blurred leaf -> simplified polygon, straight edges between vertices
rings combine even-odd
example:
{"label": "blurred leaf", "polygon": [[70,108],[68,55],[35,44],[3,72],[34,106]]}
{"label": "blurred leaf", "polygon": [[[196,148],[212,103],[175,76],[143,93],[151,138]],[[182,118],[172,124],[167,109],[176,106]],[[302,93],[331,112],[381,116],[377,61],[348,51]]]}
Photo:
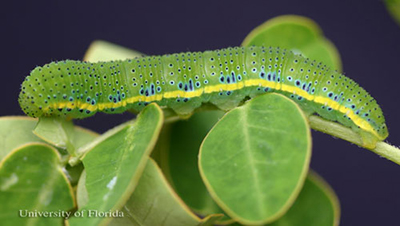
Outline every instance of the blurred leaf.
{"label": "blurred leaf", "polygon": [[[51,213],[56,214],[61,214],[61,211],[68,211],[75,207],[73,191],[69,183],[60,166],[60,156],[56,149],[44,144],[36,143],[31,143],[14,150],[0,162],[0,198],[1,202],[0,209],[0,221],[2,225],[62,225],[63,220],[62,216],[46,217],[41,217],[37,214]],[[27,217],[28,212],[36,213],[37,217]]]}
{"label": "blurred leaf", "polygon": [[100,40],[99,40],[92,42],[86,53],[84,57],[84,61],[96,62],[101,61],[120,60],[124,60],[128,58],[140,57],[144,55],[143,54],[139,52],[108,42]]}
{"label": "blurred leaf", "polygon": [[[202,111],[196,113],[187,120],[181,120],[169,125],[165,125],[162,132],[156,147],[160,155],[158,160],[164,173],[177,193],[188,206],[199,215],[204,216],[215,213],[223,213],[222,209],[215,203],[209,194],[200,176],[198,168],[198,155],[200,146],[203,139],[215,123],[223,116],[224,112],[220,111]],[[226,215],[221,221],[230,220]],[[225,222],[217,222],[221,224]]]}
{"label": "blurred leaf", "polygon": [[191,212],[189,208],[185,204],[173,190],[164,177],[154,160],[150,159],[147,164],[142,176],[139,181],[138,185],[133,194],[127,202],[123,209],[125,214],[123,218],[114,218],[111,224],[114,225],[149,225],[147,226],[159,225],[188,226],[193,225],[212,225],[215,220],[219,219],[222,215],[214,215],[202,220]]}
{"label": "blurred leaf", "polygon": [[386,0],[384,1],[385,3],[387,8],[391,15],[400,26],[400,0]]}
{"label": "blurred leaf", "polygon": [[242,46],[249,46],[253,45],[270,47],[269,46],[279,47],[289,49],[296,53],[300,53],[308,58],[322,62],[328,66],[339,71],[342,71],[340,56],[335,46],[326,38],[324,36],[320,27],[312,20],[306,17],[291,15],[283,15],[271,19],[252,30],[242,43]]}
{"label": "blurred leaf", "polygon": [[[130,196],[135,188],[146,164],[148,156],[153,148],[160,131],[163,119],[162,110],[155,104],[150,104],[140,113],[134,123],[128,123],[120,130],[98,144],[84,156],[82,160],[85,167],[86,175],[86,186],[88,197],[86,205],[78,210],[87,213],[92,211],[103,212],[115,211],[121,208]],[[92,225],[105,224],[112,219],[107,217],[102,218],[96,217],[84,217],[80,218],[72,218],[68,221],[70,225]]]}
{"label": "blurred leaf", "polygon": [[[64,119],[56,117],[44,117],[39,119],[39,121],[34,129],[33,133],[47,142],[55,146],[60,148],[67,149],[68,153],[76,155],[75,154],[76,149],[86,145],[94,141],[98,134],[89,130],[78,127],[73,125],[72,121],[67,121]],[[77,182],[83,169],[82,163],[72,166],[66,163],[65,169],[69,180],[72,185],[76,185]]]}
{"label": "blurred leaf", "polygon": [[279,94],[268,94],[255,97],[244,105],[229,112],[217,123],[204,140],[200,152],[199,159],[200,173],[211,195],[215,200],[229,216],[241,223],[248,224],[260,224],[270,222],[280,217],[290,208],[297,196],[305,180],[311,155],[311,138],[308,124],[301,110],[294,102]]}
{"label": "blurred leaf", "polygon": [[88,194],[86,188],[86,172],[87,171],[83,170],[79,179],[77,187],[77,192],[76,190],[77,198],[76,196],[77,201],[77,205],[78,209],[82,209],[87,203],[89,199],[88,196]]}
{"label": "blurred leaf", "polygon": [[72,146],[72,142],[69,140],[72,140],[73,129],[73,125],[72,121],[67,121],[61,118],[57,117],[43,117],[38,119],[39,121],[36,126],[33,132],[36,135],[47,142],[52,144],[57,147],[65,149],[69,146],[75,150],[75,147]]}
{"label": "blurred leaf", "polygon": [[[45,122],[35,131],[38,133],[39,137],[32,132],[38,124],[38,120],[29,117],[17,116],[13,116],[9,117],[0,117],[0,159],[2,158],[14,149],[24,144],[31,142],[36,142],[45,141],[57,147],[65,147],[67,141],[60,139],[60,135],[54,133],[58,133],[62,127],[56,125],[62,125],[61,121],[50,119],[44,119]],[[97,134],[89,130],[77,126],[73,127],[70,123],[69,127],[71,135],[70,141],[74,147],[79,147],[93,140],[97,135]],[[65,136],[65,131],[61,130],[61,131]],[[56,123],[52,122],[56,121]]]}
{"label": "blurred leaf", "polygon": [[322,226],[326,226],[339,225],[340,217],[340,208],[338,199],[331,187],[320,176],[313,172],[310,172],[298,197],[293,205],[283,217],[270,225],[275,226],[288,226],[295,225]]}
{"label": "blurred leaf", "polygon": [[32,132],[38,120],[28,117],[12,116],[10,117],[0,117],[0,160],[1,160],[14,149],[18,147],[27,143],[34,142],[38,142],[43,141],[32,133]]}
{"label": "blurred leaf", "polygon": [[33,132],[36,135],[47,142],[57,147],[65,149],[73,156],[75,156],[75,150],[80,147],[94,140],[94,138],[98,136],[97,134],[88,130],[77,127],[74,127],[72,121],[57,117],[42,117],[37,124]]}

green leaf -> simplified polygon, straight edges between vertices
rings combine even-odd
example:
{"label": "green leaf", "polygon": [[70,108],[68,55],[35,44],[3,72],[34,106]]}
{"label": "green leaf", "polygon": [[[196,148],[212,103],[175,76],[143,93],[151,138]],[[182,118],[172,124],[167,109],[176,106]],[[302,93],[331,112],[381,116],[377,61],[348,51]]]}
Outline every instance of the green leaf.
{"label": "green leaf", "polygon": [[84,57],[84,61],[95,62],[101,61],[120,60],[124,60],[128,58],[131,58],[143,56],[143,54],[134,50],[131,50],[127,48],[108,42],[100,40],[99,40],[92,42],[86,53]]}
{"label": "green leaf", "polygon": [[[200,176],[198,168],[198,155],[200,146],[202,141],[214,124],[222,117],[224,113],[220,111],[202,111],[195,114],[187,120],[182,120],[164,127],[156,148],[160,149],[160,158],[159,162],[161,167],[167,178],[177,193],[188,206],[198,214],[204,216],[215,213],[224,213],[213,200],[209,194]],[[222,221],[230,220],[226,216]],[[220,224],[224,222],[217,222]]]}
{"label": "green leaf", "polygon": [[338,199],[334,192],[331,188],[320,176],[313,172],[310,172],[298,197],[293,205],[283,217],[270,225],[273,226],[289,226],[293,225],[326,226],[339,225],[340,217],[340,208]]}
{"label": "green leaf", "polygon": [[249,46],[253,45],[260,46],[274,46],[289,49],[296,53],[300,53],[311,59],[323,62],[330,67],[341,71],[342,68],[341,63],[340,56],[335,46],[326,38],[324,36],[320,27],[312,20],[306,17],[291,15],[283,15],[270,19],[250,32],[243,42],[241,46]]}
{"label": "green leaf", "polygon": [[[24,144],[31,142],[39,142],[44,140],[53,145],[59,147],[65,147],[67,141],[60,139],[60,135],[55,133],[62,132],[65,136],[65,132],[61,127],[62,122],[51,118],[45,119],[41,119],[41,121],[45,121],[43,125],[39,125],[39,129],[36,127],[36,132],[40,137],[36,136],[32,132],[38,124],[38,120],[28,117],[0,117],[0,160],[2,158],[14,149]],[[77,126],[73,127],[72,123],[68,122],[71,135],[70,140],[72,146],[77,147],[83,146],[84,144],[92,141],[98,135],[91,131]]]}
{"label": "green leaf", "polygon": [[88,202],[89,199],[86,187],[86,172],[87,171],[83,170],[79,179],[77,187],[76,195],[77,205],[78,209],[82,209]]}
{"label": "green leaf", "polygon": [[387,9],[388,10],[395,21],[400,25],[400,0],[386,0],[383,2],[385,2]]}
{"label": "green leaf", "polygon": [[77,155],[69,159],[69,164],[71,165],[75,165],[81,161],[81,157],[91,150],[100,143],[119,132],[123,129],[128,125],[134,123],[134,119],[130,121],[126,122],[119,125],[107,131],[100,136],[98,136],[91,142],[87,143],[79,148],[76,152]]}
{"label": "green leaf", "polygon": [[280,94],[269,94],[256,97],[244,105],[229,112],[217,123],[204,140],[200,151],[199,160],[200,172],[207,188],[214,199],[230,217],[244,224],[259,224],[271,222],[283,215],[292,204],[300,191],[308,170],[311,153],[311,144],[310,129],[301,109],[292,101]]}
{"label": "green leaf", "polygon": [[[0,162],[0,198],[1,202],[0,209],[0,221],[2,225],[62,225],[63,220],[62,216],[45,217],[41,217],[37,214],[53,213],[51,214],[61,214],[61,210],[65,212],[75,207],[73,191],[60,165],[60,156],[57,150],[48,145],[37,143],[31,143],[16,149]],[[28,212],[32,214],[36,213],[36,217],[27,217]]]}
{"label": "green leaf", "polygon": [[[68,121],[64,119],[57,117],[44,117],[39,119],[39,121],[36,126],[33,132],[34,134],[49,143],[59,148],[66,149],[72,156],[76,156],[76,149],[86,145],[93,142],[98,135],[98,134],[89,130],[78,127],[73,125],[72,121]],[[83,164],[76,164],[70,165],[66,164],[65,168],[68,177],[72,185],[75,185],[77,182],[83,169]],[[71,156],[65,156],[65,158],[69,158]]]}
{"label": "green leaf", "polygon": [[114,218],[111,225],[172,225],[176,226],[205,225],[211,225],[215,220],[219,219],[222,215],[213,215],[206,219],[202,220],[190,211],[190,210],[174,191],[170,186],[157,165],[151,158],[147,164],[142,176],[139,181],[138,185],[133,194],[123,208],[124,214],[124,218]]}
{"label": "green leaf", "polygon": [[[102,212],[115,211],[121,208],[130,196],[135,188],[148,159],[149,154],[153,148],[162,126],[163,117],[161,109],[155,104],[150,104],[139,114],[135,123],[129,123],[117,132],[95,145],[92,150],[85,154],[82,160],[85,167],[86,175],[86,187],[88,195],[88,201],[84,207],[77,210],[82,211],[88,214],[92,211]],[[106,224],[112,218],[83,217],[81,218],[73,218],[69,220],[70,225],[91,225]]]}
{"label": "green leaf", "polygon": [[72,121],[68,120],[58,117],[41,117],[33,132],[36,135],[47,142],[57,147],[67,150],[72,156],[76,156],[75,150],[80,147],[92,141],[98,135],[95,133],[81,128],[77,129],[79,127],[74,127]]}
{"label": "green leaf", "polygon": [[0,117],[0,160],[1,160],[14,149],[20,146],[30,142],[40,142],[41,139],[34,135],[32,131],[36,124],[37,120],[28,117],[12,116],[10,117]]}
{"label": "green leaf", "polygon": [[67,121],[59,117],[44,117],[40,118],[37,124],[33,132],[36,135],[47,142],[52,144],[57,147],[64,149],[68,147],[75,149],[72,144],[73,125],[72,121]]}

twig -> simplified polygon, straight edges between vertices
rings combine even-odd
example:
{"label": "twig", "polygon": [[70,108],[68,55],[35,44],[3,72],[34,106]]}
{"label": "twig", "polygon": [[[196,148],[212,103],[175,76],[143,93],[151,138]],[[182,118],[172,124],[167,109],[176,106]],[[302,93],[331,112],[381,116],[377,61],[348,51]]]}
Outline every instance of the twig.
{"label": "twig", "polygon": [[385,142],[381,141],[377,143],[375,148],[371,149],[367,148],[362,145],[362,140],[359,134],[358,134],[351,129],[334,122],[325,120],[320,117],[314,115],[309,117],[310,126],[314,129],[334,136],[345,140],[372,151],[377,154],[390,160],[399,165],[400,165],[400,149]]}

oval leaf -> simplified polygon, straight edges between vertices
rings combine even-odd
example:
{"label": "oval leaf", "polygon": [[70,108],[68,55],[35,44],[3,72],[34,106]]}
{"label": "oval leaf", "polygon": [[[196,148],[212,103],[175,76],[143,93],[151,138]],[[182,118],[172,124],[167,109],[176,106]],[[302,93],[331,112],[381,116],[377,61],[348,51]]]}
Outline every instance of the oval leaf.
{"label": "oval leaf", "polygon": [[[119,131],[108,137],[98,144],[83,157],[83,163],[85,167],[86,175],[86,186],[88,197],[88,201],[84,207],[78,210],[88,214],[96,212],[103,213],[115,211],[121,208],[125,203],[132,193],[148,160],[148,156],[153,148],[161,128],[163,116],[160,108],[155,104],[149,104],[138,116],[135,123],[129,123]],[[73,218],[69,220],[70,225],[98,225],[99,223],[106,224],[112,218],[102,217],[92,217],[85,215],[90,217]]]}
{"label": "oval leaf", "polygon": [[207,136],[201,147],[199,158],[200,173],[211,195],[229,216],[243,224],[260,224],[270,222],[278,218],[285,213],[299,193],[304,181],[308,170],[311,153],[311,142],[310,131],[304,115],[300,109],[294,102],[279,94],[269,94],[256,97],[244,105],[229,112],[217,123]]}
{"label": "oval leaf", "polygon": [[340,207],[338,199],[331,187],[318,175],[314,172],[310,172],[298,197],[293,205],[283,217],[270,225],[276,226],[297,225],[320,226],[335,226],[339,225],[340,217]]}
{"label": "oval leaf", "polygon": [[253,45],[262,46],[275,46],[292,50],[296,53],[300,53],[312,59],[320,61],[327,65],[340,71],[342,67],[341,64],[340,56],[336,48],[329,40],[325,38],[319,26],[312,20],[306,17],[291,15],[283,15],[270,19],[250,32],[243,42],[241,46],[249,46]]}
{"label": "oval leaf", "polygon": [[[67,217],[72,212],[67,212],[75,207],[73,191],[69,183],[60,166],[60,156],[56,149],[44,144],[36,143],[32,143],[16,149],[0,162],[0,198],[1,202],[0,209],[0,221],[2,225],[63,225],[63,217]],[[48,215],[53,214],[52,218]]]}

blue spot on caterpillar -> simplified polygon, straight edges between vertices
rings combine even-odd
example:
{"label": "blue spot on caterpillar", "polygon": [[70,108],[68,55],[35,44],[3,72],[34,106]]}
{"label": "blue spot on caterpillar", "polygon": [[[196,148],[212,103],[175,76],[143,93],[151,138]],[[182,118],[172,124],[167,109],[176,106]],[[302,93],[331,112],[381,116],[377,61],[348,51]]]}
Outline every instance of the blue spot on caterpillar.
{"label": "blue spot on caterpillar", "polygon": [[382,111],[374,99],[353,80],[316,62],[280,48],[250,47],[236,47],[212,51],[180,53],[160,56],[153,56],[120,61],[92,63],[68,60],[59,62],[53,62],[42,67],[35,68],[23,83],[19,99],[20,106],[26,114],[32,117],[53,116],[80,118],[89,117],[97,112],[120,113],[128,109],[140,112],[149,102],[156,102],[159,106],[171,108],[179,115],[189,114],[204,103],[211,103],[223,110],[228,110],[237,106],[247,97],[251,97],[270,92],[280,93],[293,99],[308,114],[317,114],[328,120],[336,121],[352,129],[371,140],[384,140],[388,135]]}

